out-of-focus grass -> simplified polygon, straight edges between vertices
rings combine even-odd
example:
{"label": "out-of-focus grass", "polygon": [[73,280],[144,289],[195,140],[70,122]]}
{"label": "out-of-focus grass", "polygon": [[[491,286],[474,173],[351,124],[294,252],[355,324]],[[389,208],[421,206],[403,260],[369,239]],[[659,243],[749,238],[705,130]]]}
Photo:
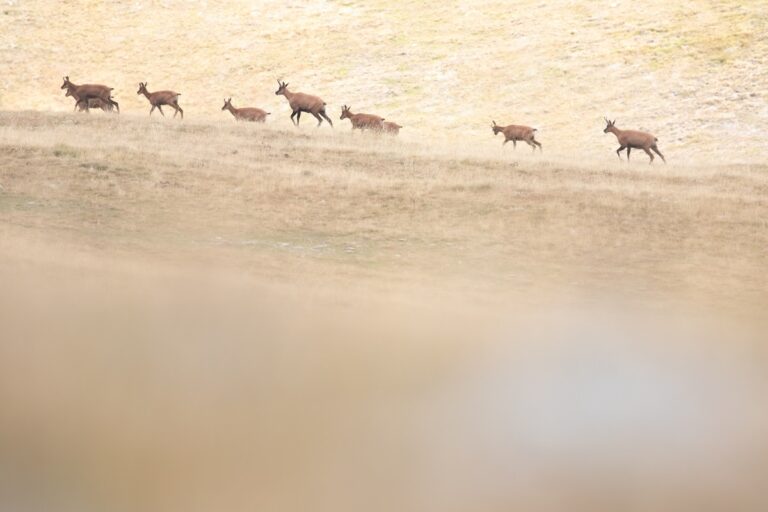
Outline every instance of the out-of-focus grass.
{"label": "out-of-focus grass", "polygon": [[[443,292],[504,298],[561,293],[568,289],[627,290],[650,296],[669,296],[704,303],[752,307],[766,301],[767,235],[766,168],[759,166],[648,166],[644,164],[575,167],[556,161],[527,158],[516,166],[500,153],[488,154],[481,148],[459,149],[449,141],[437,146],[340,132],[294,131],[220,123],[165,123],[122,116],[24,114],[2,114],[0,219],[5,233],[2,256],[8,265],[41,259],[65,267],[69,259],[56,253],[71,250],[104,259],[209,262],[253,278],[353,288],[411,286],[414,281]],[[52,256],[26,245],[49,245]]]}
{"label": "out-of-focus grass", "polygon": [[[449,139],[433,144],[335,131],[188,121],[180,123],[137,116],[0,113],[0,508],[23,510],[308,510],[506,510],[516,507],[541,510],[658,509],[673,502],[675,510],[700,510],[703,499],[712,510],[763,510],[761,479],[767,465],[763,335],[768,269],[768,174],[763,166],[658,166],[563,162],[463,147]],[[668,318],[685,309],[707,313],[707,322],[689,331]]]}

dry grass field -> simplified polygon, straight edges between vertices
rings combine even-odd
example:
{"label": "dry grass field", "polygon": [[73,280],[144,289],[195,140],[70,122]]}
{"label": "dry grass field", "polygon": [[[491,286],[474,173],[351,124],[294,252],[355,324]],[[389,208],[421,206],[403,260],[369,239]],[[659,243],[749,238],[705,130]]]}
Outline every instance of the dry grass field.
{"label": "dry grass field", "polygon": [[685,167],[618,163],[581,167],[550,160],[527,159],[518,165],[502,155],[438,144],[426,145],[345,132],[277,130],[231,123],[168,123],[124,116],[18,113],[4,113],[1,117],[3,258],[6,266],[39,264],[76,267],[84,260],[110,269],[138,263],[174,266],[181,261],[231,270],[243,278],[304,290],[356,292],[371,297],[391,294],[422,300],[415,290],[447,297],[496,301],[538,299],[590,291],[644,297],[649,301],[673,298],[730,307],[762,307],[768,296],[768,167],[758,165]]}
{"label": "dry grass field", "polygon": [[651,130],[674,162],[762,163],[767,159],[768,113],[766,94],[768,87],[768,8],[763,0],[645,0],[640,10],[632,0],[586,2],[521,0],[513,4],[487,0],[396,2],[384,1],[320,0],[292,3],[278,0],[214,2],[185,0],[72,2],[5,0],[0,10],[0,110],[71,110],[72,102],[58,89],[65,74],[76,83],[106,83],[115,88],[116,98],[127,112],[148,113],[146,99],[136,95],[139,80],[149,82],[149,88],[178,90],[188,119],[229,117],[217,109],[232,95],[235,106],[256,105],[274,113],[269,122],[289,127],[287,103],[273,95],[278,77],[286,80],[297,90],[320,94],[336,120],[342,103],[405,124],[404,135],[432,140],[453,135],[495,148],[501,142],[490,137],[490,122],[536,125],[546,154],[573,160],[610,162],[615,141],[601,133],[603,115],[618,119],[618,127]]}
{"label": "dry grass field", "polygon": [[[768,473],[768,343],[768,136],[766,4],[759,1],[605,2],[369,1],[245,2],[65,2],[5,0],[0,8],[0,254],[0,510],[196,512],[414,511],[766,511],[764,475]],[[615,136],[602,134],[602,115],[618,118],[618,126],[654,131],[670,164],[617,161]],[[336,128],[292,127],[286,100],[273,94],[277,77],[326,99]],[[114,87],[123,114],[76,114],[58,86],[67,73],[76,82],[104,82]],[[184,121],[147,117],[147,101],[135,94],[139,80],[181,92]],[[406,125],[398,138],[351,133],[348,122],[337,121],[343,103]],[[502,146],[489,129],[491,120],[537,125],[544,154]],[[219,108],[229,95],[236,106],[260,106],[273,113],[265,125],[239,124]]]}
{"label": "dry grass field", "polygon": [[660,166],[612,164],[580,167],[554,160],[523,159],[442,143],[428,145],[338,130],[300,131],[222,122],[171,122],[131,116],[7,112],[0,114],[0,349],[4,505],[15,509],[130,510],[289,510],[390,509],[501,510],[513,505],[557,512],[567,500],[571,510],[633,509],[718,510],[764,508],[761,479],[768,463],[768,419],[761,404],[765,393],[765,306],[768,302],[768,171],[762,165]]}

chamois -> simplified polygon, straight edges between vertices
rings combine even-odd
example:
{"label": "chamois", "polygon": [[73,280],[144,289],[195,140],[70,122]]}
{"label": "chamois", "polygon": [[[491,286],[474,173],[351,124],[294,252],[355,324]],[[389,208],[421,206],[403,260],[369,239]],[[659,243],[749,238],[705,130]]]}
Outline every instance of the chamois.
{"label": "chamois", "polygon": [[400,130],[402,126],[394,122],[386,121],[382,123],[383,132],[389,134],[394,135],[398,135]]}
{"label": "chamois", "polygon": [[116,108],[119,114],[119,104],[111,98],[111,94],[112,88],[103,85],[95,84],[89,84],[77,85],[71,82],[68,76],[65,76],[61,89],[66,89],[68,93],[76,99],[76,108],[80,102],[86,103],[91,99],[98,98],[103,102]]}
{"label": "chamois", "polygon": [[289,84],[278,80],[278,88],[274,95],[284,95],[288,101],[292,110],[291,119],[295,126],[299,125],[300,116],[303,111],[312,114],[318,121],[318,128],[322,123],[323,118],[333,127],[331,119],[327,117],[325,109],[326,103],[319,97],[298,92],[290,92],[287,88]]}
{"label": "chamois", "polygon": [[87,114],[91,108],[99,108],[105,112],[109,112],[113,111],[113,106],[105,102],[99,98],[91,98],[86,101],[82,101],[77,97],[75,92],[67,90],[65,96],[71,96],[76,100],[74,111],[85,111]]}
{"label": "chamois", "polygon": [[604,133],[612,132],[617,138],[620,146],[615,152],[621,161],[620,152],[626,148],[628,161],[629,163],[631,149],[641,149],[647,153],[650,158],[649,164],[653,164],[654,158],[651,150],[660,156],[662,160],[666,163],[665,158],[656,145],[658,140],[654,135],[645,132],[630,130],[620,130],[615,125],[615,120],[611,121],[604,117],[607,124]]}
{"label": "chamois", "polygon": [[542,153],[543,151],[542,146],[539,142],[535,140],[535,133],[537,129],[527,126],[513,125],[503,126],[497,125],[495,121],[492,121],[492,130],[495,136],[500,132],[504,134],[505,138],[503,145],[512,140],[514,149],[516,149],[516,141],[524,141],[532,147],[534,153],[537,146]]}
{"label": "chamois", "polygon": [[231,104],[231,97],[224,100],[224,105],[221,110],[229,110],[237,121],[247,121],[264,123],[267,115],[272,114],[258,108],[236,108]]}
{"label": "chamois", "polygon": [[342,120],[346,118],[350,119],[352,125],[352,129],[360,129],[361,131],[365,130],[382,131],[384,118],[375,115],[360,113],[356,114],[352,113],[349,106],[345,105],[342,108],[340,119]]}
{"label": "chamois", "polygon": [[181,115],[182,120],[184,116],[183,109],[178,104],[178,97],[180,94],[173,91],[161,91],[149,92],[146,87],[148,82],[140,82],[137,95],[143,94],[147,98],[151,105],[149,114],[150,116],[156,107],[164,117],[161,105],[168,105],[175,109],[174,116],[174,119],[179,112]]}

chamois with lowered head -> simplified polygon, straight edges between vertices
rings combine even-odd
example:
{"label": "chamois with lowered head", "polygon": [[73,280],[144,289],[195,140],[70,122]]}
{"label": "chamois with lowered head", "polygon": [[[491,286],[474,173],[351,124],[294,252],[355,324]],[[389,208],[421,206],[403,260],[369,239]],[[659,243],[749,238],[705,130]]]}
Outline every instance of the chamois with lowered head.
{"label": "chamois with lowered head", "polygon": [[384,133],[395,135],[399,135],[399,130],[404,127],[394,122],[386,121],[382,123]]}
{"label": "chamois with lowered head", "polygon": [[376,115],[360,113],[355,114],[351,112],[351,107],[344,105],[342,108],[340,119],[350,119],[352,125],[352,129],[380,131],[382,131],[384,119]]}
{"label": "chamois with lowered head", "polygon": [[613,133],[617,138],[620,146],[615,152],[621,161],[621,151],[626,148],[628,161],[629,163],[631,149],[641,149],[647,153],[650,158],[649,164],[653,164],[654,158],[651,150],[660,156],[662,160],[666,163],[665,157],[659,150],[657,146],[658,139],[654,135],[644,132],[632,130],[620,130],[615,125],[615,120],[611,121],[604,117],[607,124],[603,133]]}
{"label": "chamois with lowered head", "polygon": [[504,134],[505,138],[502,145],[504,146],[507,142],[512,141],[514,149],[516,149],[516,141],[524,141],[532,147],[534,152],[538,146],[540,152],[543,152],[542,146],[539,142],[535,140],[535,133],[537,129],[528,126],[516,125],[511,125],[503,126],[497,125],[495,121],[492,121],[492,130],[495,136],[500,132]]}
{"label": "chamois with lowered head", "polygon": [[147,82],[140,82],[137,95],[143,94],[151,104],[151,108],[149,113],[150,117],[156,107],[164,117],[164,115],[162,108],[163,105],[167,105],[175,109],[174,118],[180,113],[183,120],[184,114],[183,110],[178,104],[178,98],[181,94],[176,92],[167,90],[161,91],[149,92],[147,89]]}
{"label": "chamois with lowered head", "polygon": [[67,94],[75,98],[76,102],[75,109],[78,109],[78,104],[83,103],[87,106],[89,99],[99,99],[104,103],[116,108],[119,114],[119,104],[112,99],[111,92],[113,88],[98,84],[87,84],[77,85],[71,82],[68,76],[65,76],[61,89],[67,89]]}
{"label": "chamois with lowered head", "polygon": [[105,102],[99,98],[92,98],[82,101],[75,95],[78,93],[68,90],[67,89],[65,96],[72,96],[75,100],[75,104],[74,111],[85,111],[87,114],[91,108],[97,108],[102,110],[105,112],[111,112],[114,108],[112,105]]}
{"label": "chamois with lowered head", "polygon": [[284,95],[288,101],[292,111],[291,119],[295,126],[299,125],[300,116],[302,112],[311,113],[318,121],[318,127],[322,124],[323,118],[333,127],[331,119],[326,114],[326,104],[320,97],[298,92],[292,92],[288,90],[288,83],[282,82],[278,79],[278,88],[274,95]]}
{"label": "chamois with lowered head", "polygon": [[244,121],[265,123],[266,117],[272,113],[270,113],[258,108],[236,108],[231,104],[232,97],[224,100],[224,105],[221,110],[229,110],[237,121]]}

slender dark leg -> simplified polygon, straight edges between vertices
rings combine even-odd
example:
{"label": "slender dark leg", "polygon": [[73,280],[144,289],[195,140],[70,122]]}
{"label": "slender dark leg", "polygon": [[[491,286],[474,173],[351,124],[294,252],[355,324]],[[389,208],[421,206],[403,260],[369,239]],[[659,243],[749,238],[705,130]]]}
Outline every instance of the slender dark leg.
{"label": "slender dark leg", "polygon": [[320,113],[320,114],[333,128],[333,124],[331,120],[326,114],[325,110],[321,110]]}
{"label": "slender dark leg", "polygon": [[627,147],[627,160],[629,164],[630,159],[630,155],[631,147]]}
{"label": "slender dark leg", "polygon": [[183,111],[181,108],[178,104],[179,103],[174,103],[170,105],[175,109],[174,118],[175,118],[177,114],[181,113],[181,117],[183,120]]}
{"label": "slender dark leg", "polygon": [[317,127],[320,127],[322,123],[322,119],[318,113],[311,112],[311,113],[318,121]]}
{"label": "slender dark leg", "polygon": [[654,144],[651,148],[653,151],[659,155],[665,164],[666,164],[666,161],[664,156],[659,150],[656,144]]}
{"label": "slender dark leg", "polygon": [[652,164],[654,159],[654,157],[650,150],[647,148],[643,148],[643,150],[647,153],[650,158],[649,164]]}
{"label": "slender dark leg", "polygon": [[626,146],[621,145],[616,151],[616,153],[619,159],[621,160],[620,152],[624,150]]}

